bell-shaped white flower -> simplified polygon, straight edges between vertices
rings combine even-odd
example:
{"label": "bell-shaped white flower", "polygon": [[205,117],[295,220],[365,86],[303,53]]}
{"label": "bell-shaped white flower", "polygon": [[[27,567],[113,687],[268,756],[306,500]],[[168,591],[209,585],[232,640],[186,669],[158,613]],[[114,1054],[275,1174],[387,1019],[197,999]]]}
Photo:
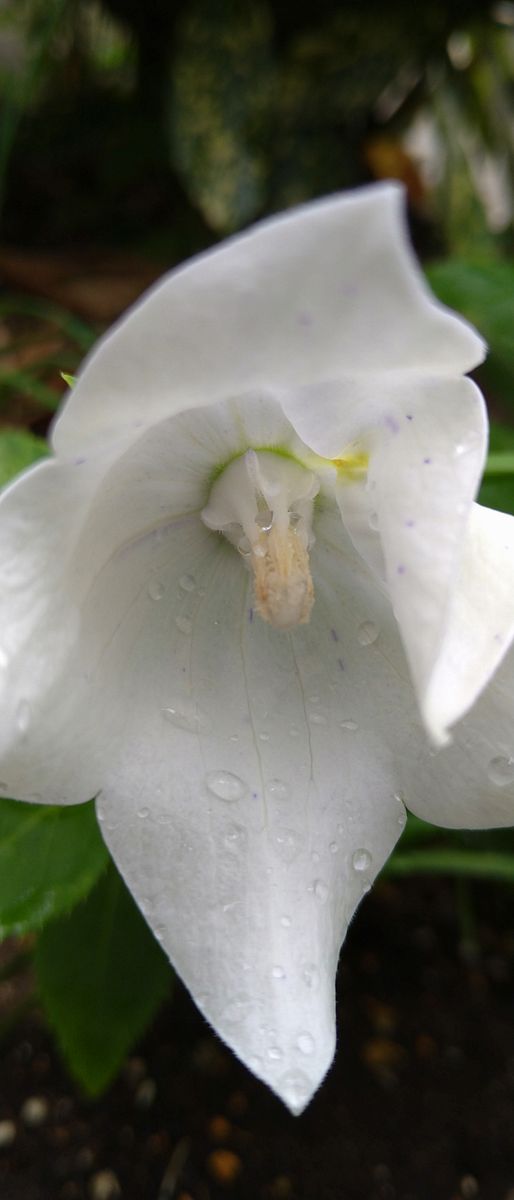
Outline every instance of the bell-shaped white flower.
{"label": "bell-shaped white flower", "polygon": [[0,771],[7,794],[28,800],[73,803],[96,797],[104,838],[142,911],[202,1010],[228,1044],[297,1113],[305,1106],[330,1064],[335,1045],[334,982],[339,951],[349,920],[404,828],[404,802],[418,815],[446,826],[500,826],[514,821],[513,661],[506,655],[514,635],[514,542],[512,518],[473,505],[487,444],[484,406],[476,386],[462,375],[482,358],[483,343],[469,326],[434,302],[407,246],[398,188],[387,184],[315,204],[270,221],[170,274],[122,320],[91,355],[53,430],[54,459],[36,467],[7,490],[0,505],[2,709]]}

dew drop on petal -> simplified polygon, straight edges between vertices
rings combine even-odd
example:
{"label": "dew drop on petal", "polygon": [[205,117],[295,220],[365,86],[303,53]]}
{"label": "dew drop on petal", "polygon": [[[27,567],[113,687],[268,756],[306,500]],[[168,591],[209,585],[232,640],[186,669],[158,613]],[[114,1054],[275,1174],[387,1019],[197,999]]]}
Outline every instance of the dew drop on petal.
{"label": "dew drop on petal", "polygon": [[244,993],[238,993],[228,1002],[223,1011],[221,1018],[230,1024],[239,1024],[246,1020],[252,1011],[253,1007],[253,1002],[250,996]]}
{"label": "dew drop on petal", "polygon": [[146,819],[149,815],[149,808],[145,806],[137,810],[137,816],[141,819]]}
{"label": "dew drop on petal", "polygon": [[243,849],[246,843],[247,838],[246,831],[243,827],[236,824],[230,824],[225,831],[224,838],[225,845],[230,849],[237,852]]}
{"label": "dew drop on petal", "polygon": [[22,700],[18,707],[16,715],[16,725],[20,734],[26,734],[30,726],[31,720],[31,710],[30,705],[27,700]]}
{"label": "dew drop on petal", "polygon": [[192,630],[192,623],[191,619],[185,616],[180,615],[175,618],[175,623],[177,627],[180,632],[186,635],[190,634]]}
{"label": "dew drop on petal", "polygon": [[500,787],[504,787],[514,782],[514,757],[509,757],[499,756],[494,758],[489,762],[488,769],[488,775],[491,782]]}
{"label": "dew drop on petal", "polygon": [[267,1053],[269,1058],[274,1061],[278,1061],[283,1058],[283,1053],[282,1048],[275,1044],[273,1044],[268,1047]]}
{"label": "dew drop on petal", "polygon": [[292,1070],[287,1072],[280,1078],[279,1082],[281,1093],[289,1106],[294,1112],[299,1111],[304,1107],[307,1102],[312,1091],[312,1086],[308,1076],[302,1071],[296,1070]]}
{"label": "dew drop on petal", "polygon": [[286,783],[278,779],[273,779],[266,785],[266,793],[270,799],[281,801],[288,799],[289,795],[289,789]]}
{"label": "dew drop on petal", "polygon": [[271,970],[271,974],[272,978],[277,980],[281,980],[285,979],[285,972],[282,966],[278,965],[274,965]]}
{"label": "dew drop on petal", "polygon": [[338,852],[339,846],[338,848],[338,843],[334,841],[332,841],[329,846],[329,849],[332,854],[336,854]]}
{"label": "dew drop on petal", "polygon": [[193,701],[185,698],[174,702],[162,710],[163,717],[166,721],[180,729],[194,733],[205,731],[209,728],[209,721],[206,716]]}
{"label": "dew drop on petal", "polygon": [[265,742],[269,741],[270,737],[269,733],[265,732],[266,731],[261,731],[258,735],[260,741]]}
{"label": "dew drop on petal", "polygon": [[280,828],[275,830],[273,838],[274,847],[278,857],[285,863],[290,863],[294,861],[300,852],[300,840],[297,834],[294,830],[285,828]]}
{"label": "dew drop on petal", "polygon": [[247,792],[248,788],[244,781],[238,776],[227,771],[220,770],[208,772],[205,778],[206,785],[209,791],[215,796],[223,801],[232,802],[240,800]]}
{"label": "dew drop on petal", "polygon": [[317,966],[312,963],[304,963],[301,970],[301,977],[305,986],[311,990],[316,991],[319,987],[320,980]]}
{"label": "dew drop on petal", "polygon": [[322,880],[319,879],[314,882],[313,891],[314,889],[314,895],[318,902],[323,904],[327,901],[329,889],[327,884]]}
{"label": "dew drop on petal", "polygon": [[372,857],[368,850],[364,848],[359,848],[353,853],[352,860],[352,865],[354,870],[358,872],[362,872],[370,868],[372,861]]}
{"label": "dew drop on petal", "polygon": [[296,1048],[304,1055],[309,1056],[313,1054],[315,1049],[315,1041],[311,1034],[307,1031],[303,1031],[298,1034],[296,1041]]}
{"label": "dew drop on petal", "polygon": [[351,732],[354,732],[358,730],[358,725],[356,721],[352,719],[345,719],[340,722],[341,728]]}
{"label": "dew drop on petal", "polygon": [[314,725],[322,726],[326,724],[326,718],[323,714],[318,712],[314,712],[309,715],[310,722]]}
{"label": "dew drop on petal", "polygon": [[182,590],[188,593],[193,592],[196,587],[196,581],[194,577],[190,574],[185,574],[180,577],[179,581],[179,585]]}
{"label": "dew drop on petal", "polygon": [[237,545],[237,549],[242,556],[243,557],[250,557],[252,549],[251,543],[245,534],[239,541]]}
{"label": "dew drop on petal", "polygon": [[0,670],[4,670],[8,667],[9,661],[9,657],[5,649],[0,645]]}
{"label": "dew drop on petal", "polygon": [[285,928],[289,928],[291,925],[291,918],[288,914],[283,914],[280,919],[280,924]]}
{"label": "dew drop on petal", "polygon": [[159,924],[154,926],[153,927],[153,932],[156,939],[160,942],[164,941],[165,931],[165,927]]}
{"label": "dew drop on petal", "polygon": [[378,628],[374,622],[370,621],[364,621],[359,627],[357,633],[357,640],[361,646],[367,646],[372,644],[377,640],[379,633]]}
{"label": "dew drop on petal", "polygon": [[248,1066],[252,1072],[257,1073],[261,1070],[263,1065],[262,1058],[257,1055],[251,1055],[248,1060]]}
{"label": "dew drop on petal", "polygon": [[157,579],[151,579],[148,584],[147,588],[147,592],[150,598],[155,601],[161,600],[164,595],[165,591],[164,585]]}

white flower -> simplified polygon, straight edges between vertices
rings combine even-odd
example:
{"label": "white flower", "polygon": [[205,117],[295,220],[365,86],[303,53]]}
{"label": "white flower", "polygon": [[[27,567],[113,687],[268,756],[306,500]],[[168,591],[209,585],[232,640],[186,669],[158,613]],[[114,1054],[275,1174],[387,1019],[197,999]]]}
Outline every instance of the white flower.
{"label": "white flower", "polygon": [[437,304],[426,289],[403,232],[400,192],[388,184],[318,203],[263,224],[168,276],[102,341],[89,360],[53,431],[55,458],[33,469],[7,491],[0,507],[2,668],[1,774],[9,793],[22,799],[75,804],[96,795],[105,840],[149,923],[205,1015],[235,1052],[297,1112],[303,1109],[329,1066],[334,1052],[334,980],[340,946],[351,916],[399,837],[405,818],[403,798],[413,812],[444,826],[501,826],[514,821],[513,671],[510,657],[490,683],[514,636],[512,518],[473,505],[486,448],[486,420],[479,390],[461,374],[482,359],[483,344],[471,328]]}

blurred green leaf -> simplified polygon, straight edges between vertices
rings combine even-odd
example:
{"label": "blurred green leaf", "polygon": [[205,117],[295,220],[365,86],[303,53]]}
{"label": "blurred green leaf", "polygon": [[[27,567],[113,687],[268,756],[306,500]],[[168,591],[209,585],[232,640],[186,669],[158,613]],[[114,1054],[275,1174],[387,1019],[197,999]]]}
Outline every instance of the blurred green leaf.
{"label": "blurred green leaf", "polygon": [[507,262],[496,262],[475,264],[462,260],[450,259],[428,266],[427,273],[430,284],[439,299],[464,315],[484,336],[489,346],[489,355],[482,369],[483,375],[504,401],[514,407],[514,266]]}
{"label": "blurred green leaf", "polygon": [[99,832],[92,803],[67,807],[53,807],[4,799],[0,803],[0,938],[12,934],[20,934],[41,927],[45,922],[70,909],[89,891],[108,861],[108,854]]}
{"label": "blurred green leaf", "polygon": [[48,455],[49,449],[45,440],[24,430],[7,428],[0,431],[0,487],[2,487],[20,472],[39,459]]}
{"label": "blurred green leaf", "polygon": [[414,874],[446,874],[454,876],[514,882],[514,854],[510,854],[482,849],[468,850],[463,847],[436,847],[429,849],[417,849],[410,853],[397,852],[392,856],[384,869],[384,875],[402,876]]}
{"label": "blurred green leaf", "polygon": [[101,1092],[115,1075],[134,1041],[144,1030],[170,989],[172,974],[168,963],[112,863],[87,898],[68,917],[57,920],[43,930],[36,949],[36,967],[40,989],[46,1013],[73,1074],[90,1095]]}
{"label": "blurred green leaf", "polygon": [[492,422],[490,428],[489,454],[479,494],[479,501],[486,506],[514,514],[514,429]]}
{"label": "blurred green leaf", "polygon": [[215,6],[207,0],[194,0],[187,7],[177,30],[172,97],[169,113],[169,123],[172,157],[193,202],[197,205],[212,228],[221,233],[237,229],[252,219],[264,207],[266,182],[266,138],[273,84],[270,14],[265,0],[223,0]]}

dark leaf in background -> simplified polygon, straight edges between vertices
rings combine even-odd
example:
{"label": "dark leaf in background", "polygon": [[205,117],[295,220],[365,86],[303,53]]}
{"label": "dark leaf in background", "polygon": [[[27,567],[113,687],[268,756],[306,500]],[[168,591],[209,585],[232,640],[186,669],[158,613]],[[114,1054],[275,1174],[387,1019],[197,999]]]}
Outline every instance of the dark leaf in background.
{"label": "dark leaf in background", "polygon": [[70,910],[91,889],[108,862],[108,854],[99,832],[92,803],[60,808],[3,799],[0,803],[0,935],[21,934],[38,928],[62,913]]}
{"label": "dark leaf in background", "polygon": [[129,1049],[151,1020],[162,1001],[169,994],[172,978],[170,966],[114,867],[111,863],[87,898],[68,915],[46,926],[39,938],[35,958],[39,987],[45,1010],[72,1073],[90,1095],[100,1092],[116,1074]]}
{"label": "dark leaf in background", "polygon": [[215,5],[206,0],[195,0],[186,10],[177,30],[169,115],[170,142],[172,158],[192,201],[201,211],[210,226],[219,233],[230,232],[251,221],[265,206],[267,182],[267,155],[274,84],[271,35],[272,29],[268,5],[262,0],[225,0]]}

